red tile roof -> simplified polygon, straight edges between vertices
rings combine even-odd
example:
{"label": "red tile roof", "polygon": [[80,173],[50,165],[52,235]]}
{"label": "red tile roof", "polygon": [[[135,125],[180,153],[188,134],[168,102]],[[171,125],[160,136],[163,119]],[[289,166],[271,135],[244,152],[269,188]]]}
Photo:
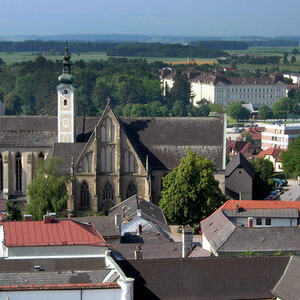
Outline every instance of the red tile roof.
{"label": "red tile roof", "polygon": [[279,201],[255,200],[228,200],[227,202],[222,205],[219,209],[224,210],[235,210],[236,208],[236,204],[238,204],[239,208],[243,208],[248,210],[251,209],[282,209],[295,208],[299,210],[300,213],[300,201]]}
{"label": "red tile roof", "polygon": [[263,158],[267,155],[273,156],[275,159],[275,161],[280,161],[281,159],[280,160],[281,154],[282,154],[284,150],[283,149],[275,148],[269,148],[259,153],[256,157],[257,158]]}
{"label": "red tile roof", "polygon": [[78,245],[101,246],[106,246],[105,240],[92,225],[80,224],[71,220],[58,220],[51,223],[44,223],[44,221],[20,221],[6,222],[2,223],[4,228],[5,244],[8,247],[35,246],[63,246]]}

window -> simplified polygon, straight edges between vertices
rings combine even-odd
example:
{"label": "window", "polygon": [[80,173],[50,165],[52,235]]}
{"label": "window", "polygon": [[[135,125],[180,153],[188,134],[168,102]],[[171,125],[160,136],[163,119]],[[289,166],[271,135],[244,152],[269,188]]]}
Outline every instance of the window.
{"label": "window", "polygon": [[259,225],[257,226],[262,225],[262,219],[261,218],[257,218],[256,221],[256,225]]}
{"label": "window", "polygon": [[109,209],[109,208],[113,206],[114,202],[113,203],[114,197],[113,188],[111,184],[108,182],[107,182],[104,187],[103,192],[102,199],[103,197],[103,209],[104,211]]}
{"label": "window", "polygon": [[0,191],[3,191],[3,159],[1,153],[0,154]]}
{"label": "window", "polygon": [[103,122],[100,129],[101,135],[101,142],[113,142],[114,140],[115,127],[113,123],[109,117],[107,117]]}
{"label": "window", "polygon": [[64,106],[68,106],[66,105],[68,104],[66,99],[64,99]]}
{"label": "window", "polygon": [[136,171],[136,161],[134,155],[130,151],[126,150],[125,149],[124,156],[124,172],[129,173],[135,173]]}
{"label": "window", "polygon": [[78,172],[84,172],[88,173],[92,172],[92,166],[93,152],[88,152],[90,153],[85,154],[81,160],[78,167]]}
{"label": "window", "polygon": [[127,191],[126,197],[128,198],[134,195],[137,195],[137,189],[136,185],[132,182],[130,182],[128,186]]}
{"label": "window", "polygon": [[15,187],[16,191],[22,191],[22,158],[20,153],[18,152],[15,157]]}
{"label": "window", "polygon": [[115,168],[115,152],[114,145],[106,145],[101,148],[101,158],[100,156],[101,162],[101,172],[105,172],[109,173],[110,172],[114,172]]}
{"label": "window", "polygon": [[89,187],[87,182],[85,181],[84,180],[81,184],[80,193],[80,207],[83,209],[89,209],[90,203]]}
{"label": "window", "polygon": [[266,218],[265,223],[265,225],[270,226],[271,224],[271,218]]}

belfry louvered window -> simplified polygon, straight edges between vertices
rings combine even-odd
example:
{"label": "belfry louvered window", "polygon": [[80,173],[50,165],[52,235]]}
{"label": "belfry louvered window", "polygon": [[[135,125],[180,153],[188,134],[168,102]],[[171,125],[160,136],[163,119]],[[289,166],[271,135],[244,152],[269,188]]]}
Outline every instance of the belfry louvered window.
{"label": "belfry louvered window", "polygon": [[21,192],[22,190],[22,158],[20,153],[18,152],[15,157],[15,187],[16,191]]}

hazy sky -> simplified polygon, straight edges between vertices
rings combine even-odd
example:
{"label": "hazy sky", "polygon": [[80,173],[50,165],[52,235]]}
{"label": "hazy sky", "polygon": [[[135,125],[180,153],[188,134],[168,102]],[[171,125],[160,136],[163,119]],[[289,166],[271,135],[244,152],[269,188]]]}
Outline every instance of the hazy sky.
{"label": "hazy sky", "polygon": [[113,0],[107,1],[97,0],[0,0],[0,35],[60,34],[71,33],[89,33],[96,34],[109,33],[163,35],[225,36],[252,35],[300,35],[300,0],[294,0],[171,0]]}

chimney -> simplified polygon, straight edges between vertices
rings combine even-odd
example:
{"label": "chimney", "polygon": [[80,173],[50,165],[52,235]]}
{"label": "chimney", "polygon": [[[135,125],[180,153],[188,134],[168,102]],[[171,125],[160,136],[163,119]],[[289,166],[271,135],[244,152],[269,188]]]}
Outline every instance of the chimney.
{"label": "chimney", "polygon": [[121,229],[121,215],[119,214],[115,214],[115,226],[118,232],[119,231],[120,233]]}
{"label": "chimney", "polygon": [[45,215],[44,214],[43,221],[44,219],[44,224],[53,223],[56,221],[56,213],[51,212],[53,213],[49,213]]}
{"label": "chimney", "polygon": [[134,252],[135,260],[142,260],[143,258],[143,251],[141,247],[141,245],[139,245]]}
{"label": "chimney", "polygon": [[188,253],[190,253],[193,247],[193,234],[191,230],[192,229],[183,228],[182,233],[182,258],[186,258]]}
{"label": "chimney", "polygon": [[253,225],[253,217],[248,217],[248,227],[251,227],[252,229]]}
{"label": "chimney", "polygon": [[143,228],[142,224],[139,223],[137,227],[137,235],[141,235],[142,233],[142,228]]}
{"label": "chimney", "polygon": [[68,217],[69,219],[73,217],[73,214],[72,213],[68,213]]}
{"label": "chimney", "polygon": [[31,221],[32,219],[32,215],[30,214],[24,214],[24,221]]}
{"label": "chimney", "polygon": [[239,204],[237,202],[235,205],[235,212],[238,213],[239,211]]}

